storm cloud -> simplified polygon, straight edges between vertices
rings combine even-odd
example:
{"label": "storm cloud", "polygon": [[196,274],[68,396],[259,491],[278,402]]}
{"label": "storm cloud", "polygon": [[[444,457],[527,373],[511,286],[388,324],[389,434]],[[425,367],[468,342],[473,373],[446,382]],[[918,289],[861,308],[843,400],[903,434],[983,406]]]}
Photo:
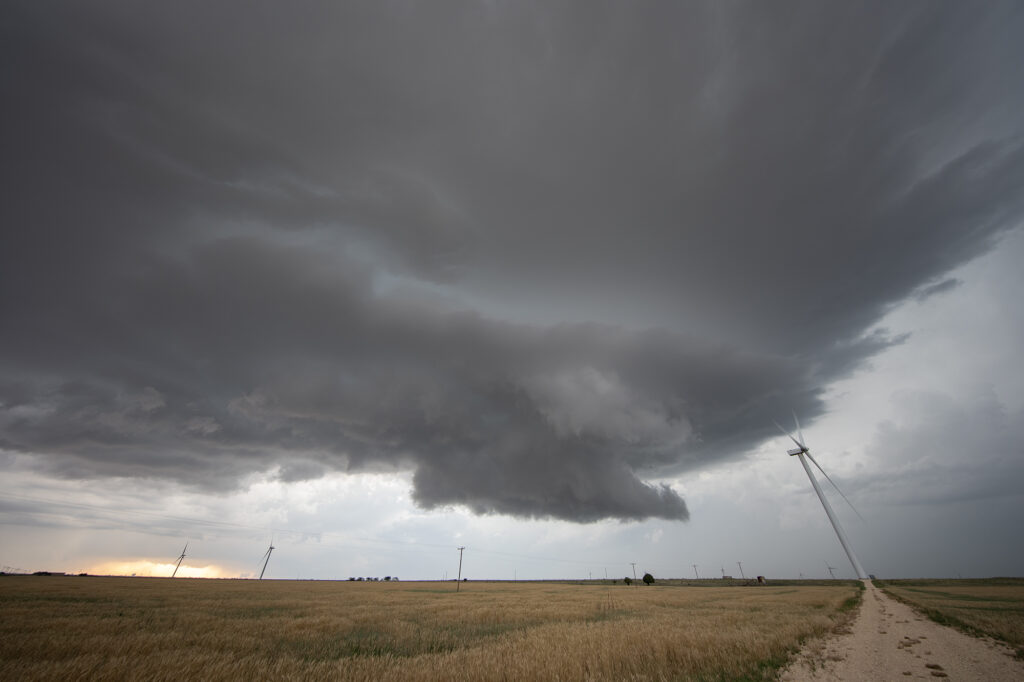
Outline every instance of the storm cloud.
{"label": "storm cloud", "polygon": [[949,271],[992,248],[1024,210],[1024,140],[1019,119],[1022,11],[1012,3],[967,7],[912,3],[858,7],[815,3],[307,3],[285,6],[188,2],[165,6],[110,3],[14,3],[3,20],[3,135],[0,277],[0,448],[59,476],[165,479],[215,491],[238,487],[253,473],[275,471],[284,480],[304,480],[331,471],[413,470],[413,499],[424,508],[461,504],[475,512],[575,520],[689,518],[685,500],[655,479],[738,457],[774,432],[771,420],[796,409],[807,422],[823,412],[823,390],[902,338],[876,326],[895,303],[956,288]]}

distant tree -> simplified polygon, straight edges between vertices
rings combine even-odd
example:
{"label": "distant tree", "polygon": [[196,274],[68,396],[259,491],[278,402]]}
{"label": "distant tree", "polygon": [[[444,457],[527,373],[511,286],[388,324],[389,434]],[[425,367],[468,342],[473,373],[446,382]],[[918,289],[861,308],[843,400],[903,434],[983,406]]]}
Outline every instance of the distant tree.
{"label": "distant tree", "polygon": [[348,580],[350,581],[354,581],[357,580],[353,577],[349,577]]}
{"label": "distant tree", "polygon": [[632,581],[633,580],[629,577],[627,575],[624,579],[624,583],[628,586],[631,585]]}
{"label": "distant tree", "polygon": [[645,584],[648,585],[653,584],[655,581],[654,577],[649,573],[645,573],[642,579]]}
{"label": "distant tree", "polygon": [[391,576],[385,576],[384,579],[384,581],[391,581]]}

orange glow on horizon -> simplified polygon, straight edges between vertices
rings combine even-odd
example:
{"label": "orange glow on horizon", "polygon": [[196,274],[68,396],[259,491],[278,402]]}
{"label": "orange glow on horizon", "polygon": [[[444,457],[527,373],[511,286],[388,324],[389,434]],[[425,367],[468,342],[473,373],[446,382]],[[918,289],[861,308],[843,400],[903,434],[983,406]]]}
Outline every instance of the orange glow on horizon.
{"label": "orange glow on horizon", "polygon": [[[170,577],[174,572],[176,562],[158,562],[143,559],[139,560],[116,560],[100,563],[92,566],[86,571],[90,574],[95,575],[157,577]],[[201,578],[236,578],[240,575],[236,573],[228,573],[223,567],[216,565],[190,566],[184,561],[177,572],[176,577]]]}

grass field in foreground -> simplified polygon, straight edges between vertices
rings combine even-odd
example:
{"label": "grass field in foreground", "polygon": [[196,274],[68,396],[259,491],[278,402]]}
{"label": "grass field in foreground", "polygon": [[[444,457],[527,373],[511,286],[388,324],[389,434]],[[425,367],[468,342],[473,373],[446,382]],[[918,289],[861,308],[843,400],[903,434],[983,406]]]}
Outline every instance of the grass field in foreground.
{"label": "grass field in foreground", "polygon": [[213,679],[260,678],[388,680],[585,680],[769,680],[803,639],[828,632],[860,596],[860,583],[838,581],[828,586],[686,587],[548,583],[464,583],[458,594],[453,583],[211,580],[192,579],[0,576],[0,679]]}
{"label": "grass field in foreground", "polygon": [[1024,578],[994,578],[973,580],[876,580],[875,584],[882,588],[888,593],[918,608],[934,621],[957,627],[972,634],[991,636],[1006,642],[1015,648],[1019,658],[1024,658]]}

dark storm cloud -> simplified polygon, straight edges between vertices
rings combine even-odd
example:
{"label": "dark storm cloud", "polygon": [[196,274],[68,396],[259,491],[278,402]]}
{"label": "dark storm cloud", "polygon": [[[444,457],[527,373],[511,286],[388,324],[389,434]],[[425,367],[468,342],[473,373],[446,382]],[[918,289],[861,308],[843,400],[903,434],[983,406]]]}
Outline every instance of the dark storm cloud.
{"label": "dark storm cloud", "polygon": [[22,3],[4,19],[3,232],[0,256],[0,444],[63,476],[155,477],[219,490],[273,468],[286,481],[334,470],[414,469],[414,498],[425,507],[462,503],[473,511],[582,520],[688,516],[677,493],[644,481],[739,455],[772,432],[771,419],[794,408],[808,421],[822,412],[822,388],[896,340],[873,326],[892,304],[941,283],[947,271],[988,249],[1021,218],[1024,152],[1018,120],[1021,11],[1012,5],[968,8],[694,4],[314,3],[285,7]]}
{"label": "dark storm cloud", "polygon": [[920,288],[914,296],[919,301],[923,301],[933,296],[951,291],[962,285],[962,281],[954,277],[949,277],[941,281],[926,285]]}

